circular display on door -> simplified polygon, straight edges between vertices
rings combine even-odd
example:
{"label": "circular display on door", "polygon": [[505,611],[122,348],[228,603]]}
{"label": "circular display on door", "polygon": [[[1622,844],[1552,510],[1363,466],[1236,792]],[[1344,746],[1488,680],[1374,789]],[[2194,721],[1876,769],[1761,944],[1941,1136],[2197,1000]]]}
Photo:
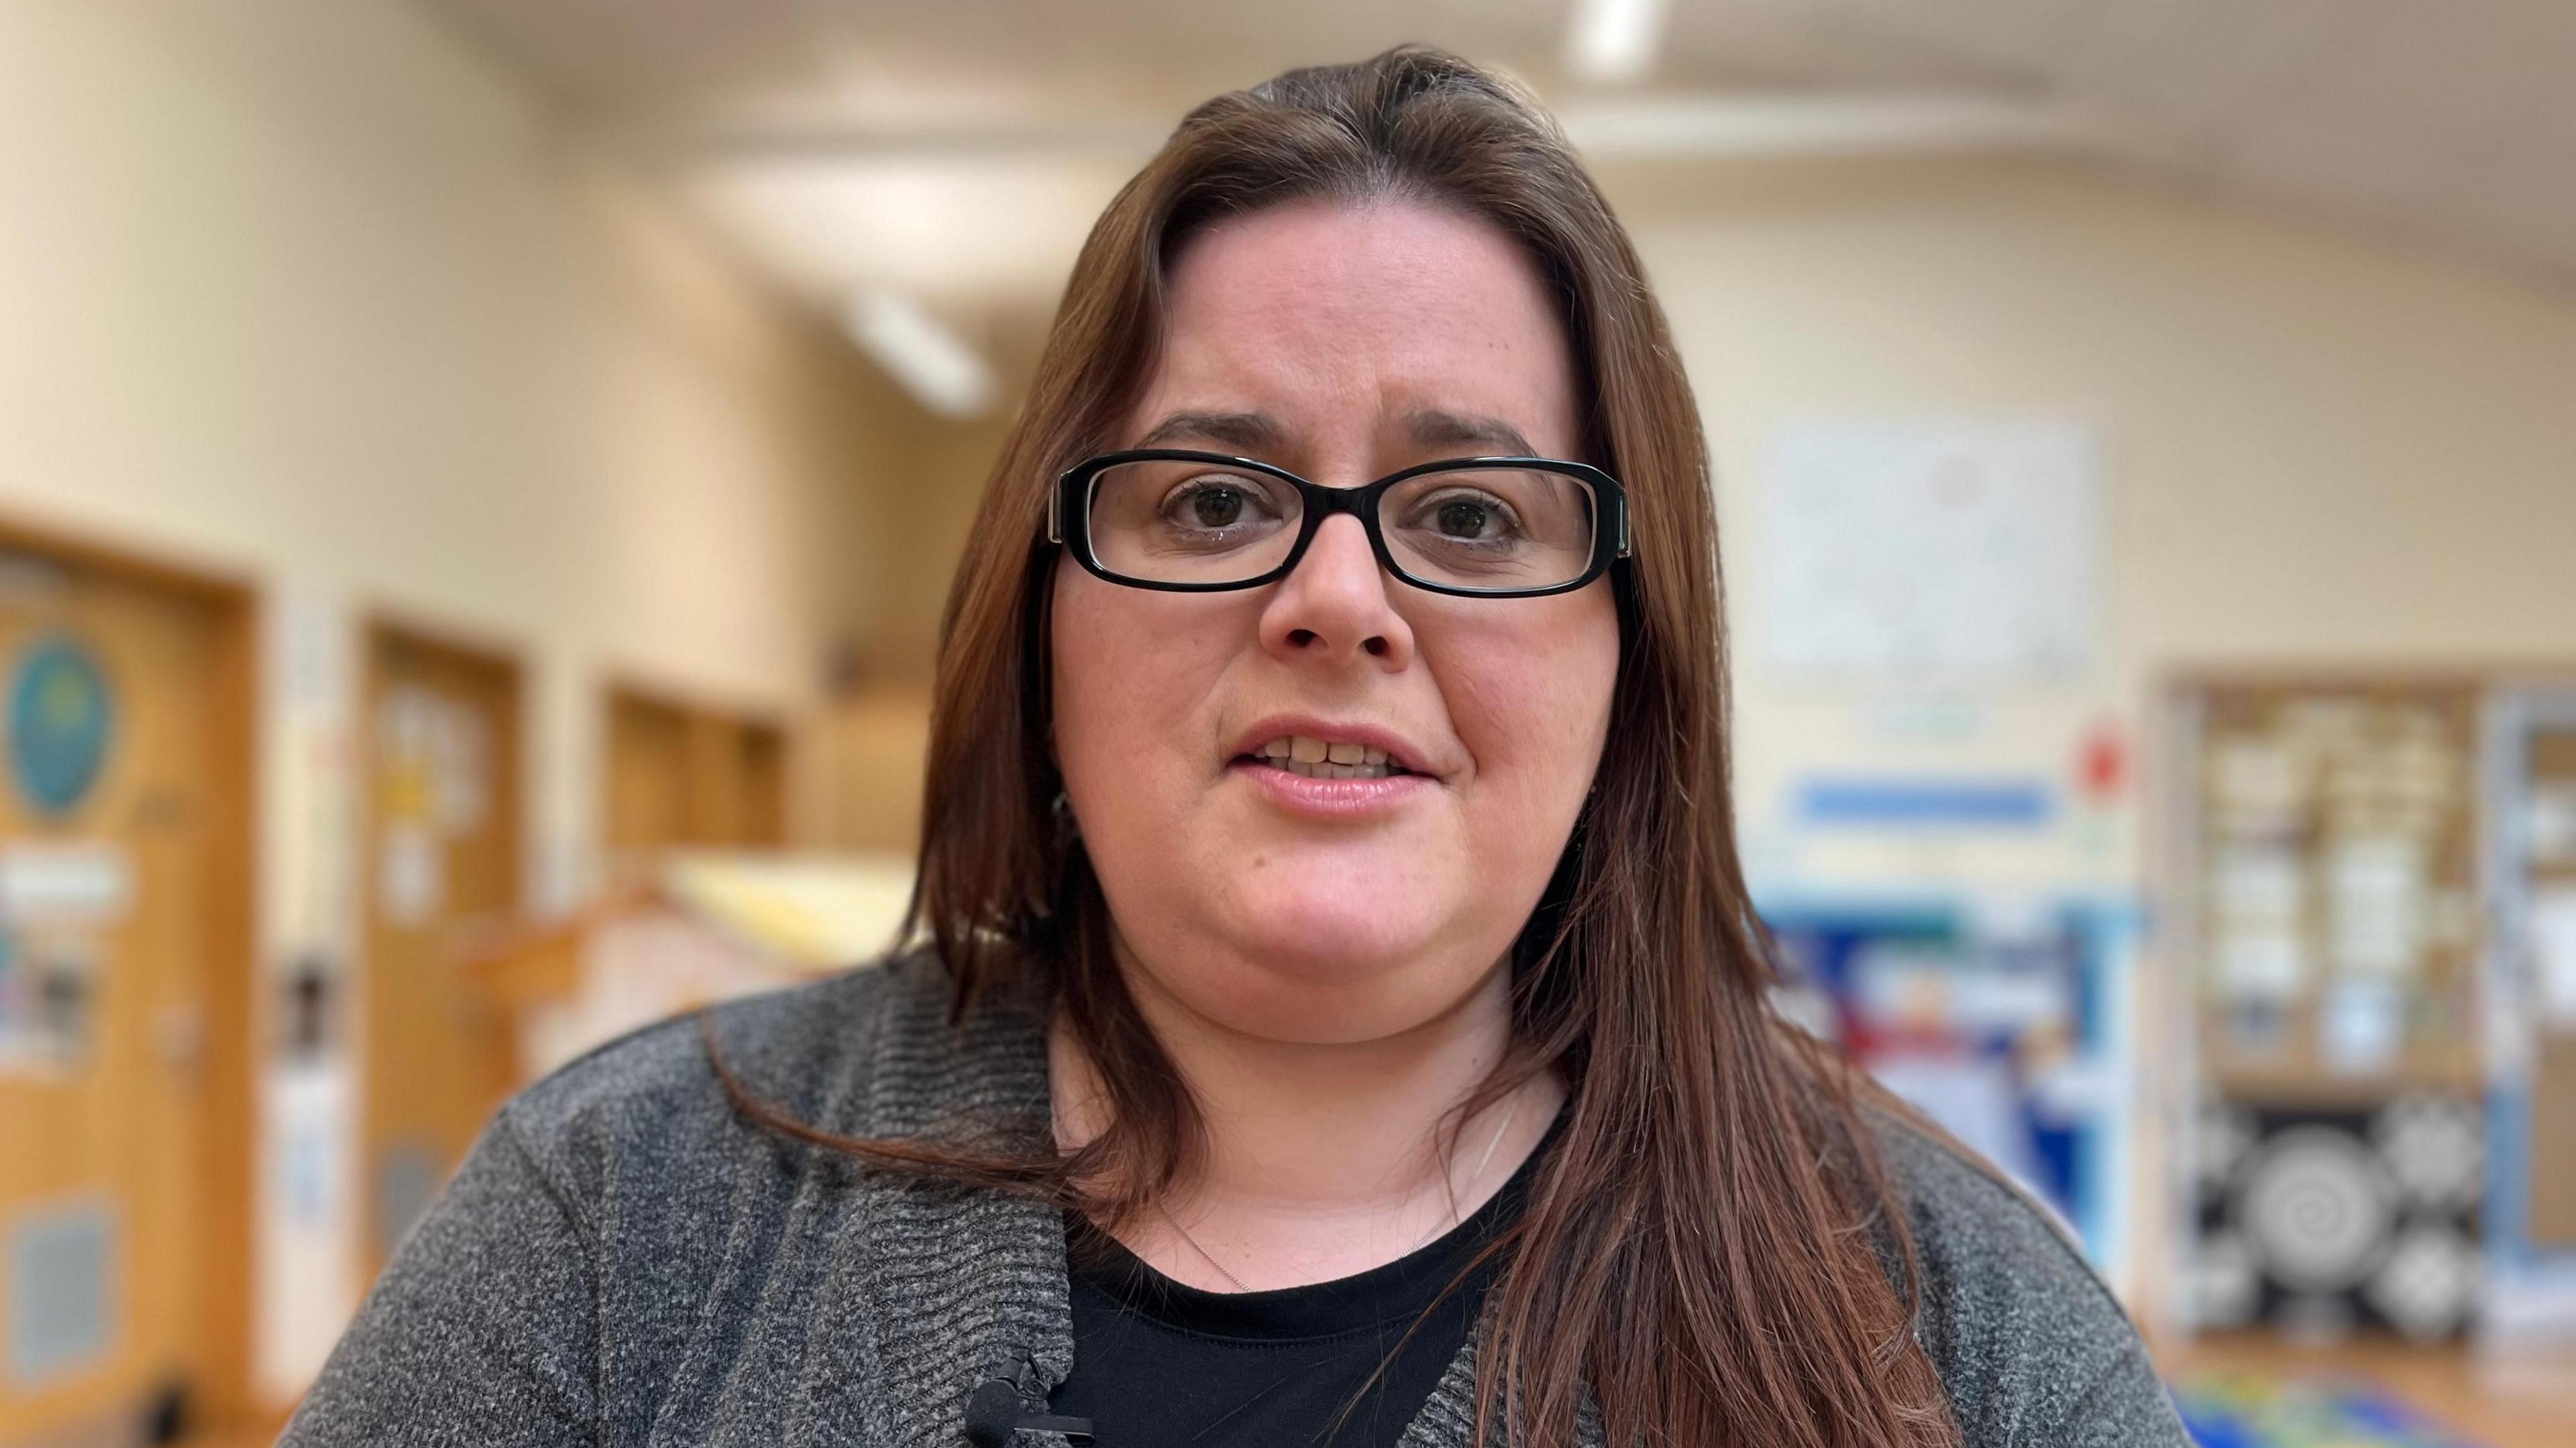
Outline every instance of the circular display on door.
{"label": "circular display on door", "polygon": [[72,811],[85,799],[102,772],[114,733],[113,700],[107,679],[94,653],[76,638],[57,636],[35,642],[20,659],[10,688],[8,749],[11,773],[21,794],[41,813],[60,815]]}

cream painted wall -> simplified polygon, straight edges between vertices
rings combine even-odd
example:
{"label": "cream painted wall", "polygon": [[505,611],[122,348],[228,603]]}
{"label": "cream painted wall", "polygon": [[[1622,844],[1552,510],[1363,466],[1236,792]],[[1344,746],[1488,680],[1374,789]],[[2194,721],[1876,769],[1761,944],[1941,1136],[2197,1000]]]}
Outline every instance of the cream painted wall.
{"label": "cream painted wall", "polygon": [[382,0],[256,0],[214,8],[142,0],[0,5],[0,471],[0,508],[148,551],[196,558],[264,580],[289,574],[356,611],[380,609],[520,651],[538,671],[543,887],[559,897],[580,878],[593,816],[585,749],[598,676],[613,669],[714,698],[792,712],[810,699],[828,636],[864,626],[874,608],[863,488],[879,423],[909,409],[838,343],[753,288],[680,220],[559,148],[533,101],[409,6]]}
{"label": "cream painted wall", "polygon": [[[515,653],[529,674],[530,887],[543,906],[577,899],[596,860],[602,684],[612,676],[793,719],[813,714],[828,644],[872,625],[884,603],[870,552],[882,530],[867,500],[911,408],[819,325],[780,306],[649,194],[567,154],[531,97],[401,0],[0,0],[0,516],[250,582],[265,604],[261,934],[268,961],[353,959],[357,912],[358,637],[369,616],[387,616]],[[317,1066],[281,1066],[262,1082],[258,1364],[264,1391],[283,1402],[306,1383],[356,1297],[362,1165],[353,1159],[355,1065],[345,1055]],[[830,801],[804,790],[800,834],[813,839]]]}
{"label": "cream painted wall", "polygon": [[[1784,828],[1783,792],[1810,770],[2034,771],[2065,781],[2081,734],[2101,722],[2141,735],[2159,679],[2175,667],[2225,661],[2576,661],[2576,300],[2289,222],[2055,164],[2017,163],[1746,167],[1699,176],[1613,177],[1676,333],[1712,433],[1733,610],[1740,811],[1754,868],[1779,880],[2134,888],[2141,876],[2139,815],[2133,804],[2023,842],[1827,841]],[[1769,442],[1790,418],[1963,415],[2072,416],[2098,427],[2105,453],[2100,648],[2093,668],[2062,685],[1975,689],[1925,683],[1823,688],[1785,677],[1767,659],[1761,470]]]}

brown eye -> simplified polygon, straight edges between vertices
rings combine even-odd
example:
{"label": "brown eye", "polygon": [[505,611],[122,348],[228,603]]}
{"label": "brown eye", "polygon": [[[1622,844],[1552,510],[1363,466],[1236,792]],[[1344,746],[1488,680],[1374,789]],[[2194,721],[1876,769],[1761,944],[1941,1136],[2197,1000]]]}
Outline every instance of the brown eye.
{"label": "brown eye", "polygon": [[1484,538],[1493,519],[1491,509],[1485,504],[1474,500],[1461,498],[1442,503],[1435,516],[1436,526],[1443,535],[1459,538]]}
{"label": "brown eye", "polygon": [[1194,491],[1184,502],[1185,515],[1193,525],[1211,529],[1231,526],[1241,518],[1246,501],[1242,491],[1231,487],[1211,486]]}

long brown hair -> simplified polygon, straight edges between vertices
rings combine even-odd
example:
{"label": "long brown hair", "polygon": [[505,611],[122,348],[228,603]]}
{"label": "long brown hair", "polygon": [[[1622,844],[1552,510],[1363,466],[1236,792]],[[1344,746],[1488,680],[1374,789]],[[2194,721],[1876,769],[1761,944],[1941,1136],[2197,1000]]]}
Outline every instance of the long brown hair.
{"label": "long brown hair", "polygon": [[1916,1277],[1911,1239],[1844,1070],[1770,1011],[1771,955],[1750,907],[1731,827],[1722,597],[1705,439],[1667,328],[1629,240],[1551,119],[1513,85],[1442,51],[1406,46],[1356,64],[1298,70],[1199,106],[1107,208],[1081,250],[1028,399],[994,469],[944,615],[914,927],[935,940],[964,1014],[993,992],[1040,987],[1098,1068],[1111,1124],[1080,1152],[947,1142],[823,1140],[877,1164],[1053,1198],[1112,1223],[1137,1211],[1188,1166],[1201,1138],[1188,1091],[1130,999],[1106,944],[1105,908],[1077,836],[1061,821],[1050,743],[1047,610],[1054,557],[1043,528],[1051,479],[1110,437],[1153,369],[1162,332],[1165,265],[1178,241],[1213,220],[1297,199],[1418,201],[1484,218],[1521,243],[1557,297],[1579,366],[1589,450],[1628,487],[1634,555],[1614,576],[1623,642],[1607,742],[1590,801],[1513,959],[1514,1049],[1473,1106],[1551,1068],[1572,1088],[1564,1127],[1503,1250],[1479,1331],[1479,1424],[1535,1448],[1569,1445],[1587,1391],[1611,1442],[1889,1448],[1957,1442],[1938,1378],[1911,1332]]}

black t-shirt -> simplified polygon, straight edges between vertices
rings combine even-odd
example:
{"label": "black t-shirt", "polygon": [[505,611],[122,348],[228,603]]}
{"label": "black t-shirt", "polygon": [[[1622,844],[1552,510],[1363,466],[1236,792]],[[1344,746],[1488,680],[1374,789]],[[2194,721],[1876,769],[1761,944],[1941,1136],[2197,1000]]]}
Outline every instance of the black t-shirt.
{"label": "black t-shirt", "polygon": [[1471,1333],[1495,1264],[1487,1260],[1455,1291],[1443,1292],[1493,1238],[1519,1218],[1534,1170],[1557,1136],[1555,1126],[1496,1195],[1453,1230],[1401,1259],[1347,1278],[1271,1291],[1223,1294],[1196,1289],[1164,1276],[1106,1235],[1078,1221],[1070,1228],[1074,1371],[1052,1397],[1051,1413],[1090,1418],[1098,1448],[1392,1448]]}

